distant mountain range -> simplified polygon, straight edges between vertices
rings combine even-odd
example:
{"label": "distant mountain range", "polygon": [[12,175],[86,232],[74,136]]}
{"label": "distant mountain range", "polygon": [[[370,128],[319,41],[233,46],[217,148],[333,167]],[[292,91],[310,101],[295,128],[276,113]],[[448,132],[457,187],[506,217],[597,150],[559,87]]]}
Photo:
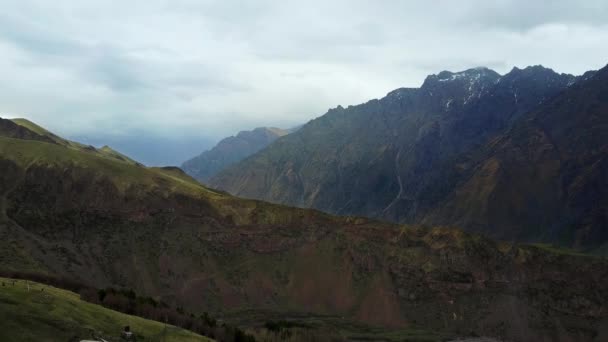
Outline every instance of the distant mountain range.
{"label": "distant mountain range", "polygon": [[206,183],[212,177],[227,167],[234,164],[255,153],[267,146],[278,138],[289,133],[290,131],[272,127],[261,127],[250,131],[241,131],[237,135],[226,138],[222,140],[212,148],[189,160],[183,163],[181,167],[185,172],[201,182]]}
{"label": "distant mountain range", "polygon": [[[490,336],[512,341],[540,341],[551,340],[602,341],[607,340],[608,261],[545,245],[510,244],[448,228],[396,225],[363,218],[338,217],[307,209],[301,209],[239,198],[205,187],[177,168],[148,168],[108,148],[97,149],[62,138],[26,120],[0,120],[0,263],[2,270],[42,274],[74,280],[100,288],[131,289],[198,315],[210,311],[226,322],[259,329],[271,320],[283,320],[311,330],[324,328],[350,340],[412,340],[441,341],[464,336]],[[480,150],[480,157],[470,156],[481,164],[453,164],[471,174],[472,188],[496,182],[504,192],[513,189],[515,199],[539,188],[541,196],[553,196],[544,189],[554,173],[560,171],[573,209],[587,218],[591,233],[601,208],[587,203],[603,201],[605,169],[601,151],[589,147],[605,141],[601,123],[608,99],[604,71],[587,81],[572,85],[564,94],[546,105]],[[24,308],[10,297],[0,304],[1,326],[15,329],[25,324],[41,338],[53,340],[52,327],[66,327],[53,310],[38,311],[23,324],[15,310]],[[274,143],[261,154],[290,144],[293,136],[300,140],[312,135],[326,141],[342,139],[340,135],[325,135],[328,131],[307,128],[347,122],[344,115],[370,117],[364,109],[338,109]],[[357,163],[355,150],[341,149],[339,153],[330,151],[313,165],[327,173],[324,163]],[[417,136],[401,138],[419,142],[418,153],[439,148],[427,141],[437,136],[437,129],[424,123]],[[469,192],[465,182],[453,203],[471,201],[473,210],[486,190]],[[394,93],[386,101],[397,109],[403,101],[434,101],[414,99],[409,91]],[[396,166],[418,154],[404,150],[385,165]],[[53,305],[53,297],[36,289],[35,301]],[[439,207],[460,222],[463,212],[447,205]],[[568,156],[568,167],[556,168],[556,159]],[[367,121],[369,140],[379,122]],[[580,124],[590,127],[585,136],[573,129]],[[533,163],[524,173],[514,173],[518,165]],[[563,125],[548,124],[546,119],[554,114]],[[299,170],[300,165],[285,159],[286,167]],[[454,106],[473,100],[464,95]],[[383,118],[400,122],[385,112],[379,112]],[[423,169],[422,158],[409,161]],[[483,71],[491,79],[497,78],[490,71]],[[482,95],[486,88],[473,86]],[[570,116],[574,108],[582,115]],[[301,153],[310,153],[305,143]],[[450,152],[465,147],[451,146]]]}
{"label": "distant mountain range", "polygon": [[142,164],[149,166],[176,166],[207,148],[213,146],[213,140],[207,137],[186,135],[184,136],[167,136],[152,132],[140,131],[134,131],[127,135],[101,131],[93,133],[72,133],[68,138],[88,145],[97,146],[108,145],[135,159]]}
{"label": "distant mountain range", "polygon": [[607,169],[608,129],[608,68],[578,76],[557,73],[540,65],[521,69],[515,68],[504,76],[486,68],[477,68],[455,73],[446,71],[428,76],[420,88],[402,88],[391,92],[381,99],[346,108],[340,106],[303,126],[300,130],[273,143],[258,153],[220,172],[209,181],[210,185],[239,196],[295,206],[313,208],[336,214],[365,216],[403,223],[454,225],[495,238],[520,241],[543,241],[590,249],[605,247],[608,240],[608,173]]}

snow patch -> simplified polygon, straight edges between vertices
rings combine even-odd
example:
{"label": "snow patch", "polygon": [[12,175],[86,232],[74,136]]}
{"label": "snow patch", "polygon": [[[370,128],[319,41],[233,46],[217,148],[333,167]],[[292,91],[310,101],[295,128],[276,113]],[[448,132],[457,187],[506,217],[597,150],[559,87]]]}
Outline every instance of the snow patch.
{"label": "snow patch", "polygon": [[452,105],[453,99],[449,99],[446,104],[445,107],[446,111],[449,110],[451,103]]}

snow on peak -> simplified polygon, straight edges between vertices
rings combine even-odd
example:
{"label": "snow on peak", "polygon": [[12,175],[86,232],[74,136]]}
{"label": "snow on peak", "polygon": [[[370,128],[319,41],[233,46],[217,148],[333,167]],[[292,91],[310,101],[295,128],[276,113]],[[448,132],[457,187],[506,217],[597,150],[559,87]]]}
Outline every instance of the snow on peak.
{"label": "snow on peak", "polygon": [[485,67],[478,67],[455,73],[448,71],[444,71],[436,75],[438,82],[445,82],[457,80],[462,79],[467,79],[473,81],[479,80],[483,77],[493,78],[497,81],[500,77],[499,74]]}

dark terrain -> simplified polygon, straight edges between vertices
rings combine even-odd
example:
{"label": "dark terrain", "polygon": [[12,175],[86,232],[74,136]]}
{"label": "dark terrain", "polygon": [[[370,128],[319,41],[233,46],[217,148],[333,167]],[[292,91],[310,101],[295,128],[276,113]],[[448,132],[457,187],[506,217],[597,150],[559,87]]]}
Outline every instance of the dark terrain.
{"label": "dark terrain", "polygon": [[[288,207],[239,198],[204,187],[177,168],[147,168],[117,154],[66,141],[43,130],[31,130],[31,123],[0,120],[0,255],[4,269],[41,272],[72,278],[98,287],[126,287],[146,296],[153,296],[196,313],[207,311],[227,320],[256,325],[278,316],[366,332],[381,328],[384,338],[439,340],[450,337],[480,335],[520,341],[566,340],[601,341],[608,339],[608,260],[544,246],[502,243],[447,227],[424,227],[390,224],[357,217],[336,217],[313,210]],[[583,84],[568,91],[573,98],[589,94]],[[595,93],[598,107],[606,103],[601,86]],[[509,146],[508,140],[498,140],[496,147]],[[537,112],[539,123],[544,112]],[[594,113],[592,105],[586,112]]]}
{"label": "dark terrain", "polygon": [[221,172],[210,181],[210,185],[239,196],[295,206],[313,208],[340,215],[356,215],[415,225],[454,225],[471,232],[483,232],[487,237],[520,242],[543,242],[601,253],[608,245],[608,121],[608,68],[578,76],[557,73],[540,65],[523,69],[516,68],[502,76],[486,68],[471,69],[459,73],[443,72],[428,77],[420,88],[397,89],[381,99],[346,108],[339,107],[308,123],[298,131],[277,141],[258,153]]}
{"label": "dark terrain", "polygon": [[261,150],[280,137],[289,133],[289,131],[277,128],[262,127],[249,131],[241,131],[237,135],[226,138],[222,140],[210,150],[205,151],[199,155],[183,163],[181,167],[185,172],[199,181],[205,183],[219,172],[232,165]]}

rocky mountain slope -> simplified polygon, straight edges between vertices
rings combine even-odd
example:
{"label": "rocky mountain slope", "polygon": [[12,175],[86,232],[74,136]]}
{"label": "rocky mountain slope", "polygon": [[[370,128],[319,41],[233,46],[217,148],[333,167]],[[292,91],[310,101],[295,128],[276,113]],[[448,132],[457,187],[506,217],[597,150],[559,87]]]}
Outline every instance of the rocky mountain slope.
{"label": "rocky mountain slope", "polygon": [[600,246],[608,241],[608,68],[604,68],[587,81],[574,84],[558,96],[540,106],[516,122],[508,131],[492,140],[472,156],[467,156],[459,160],[458,182],[456,187],[423,221],[430,224],[451,223],[502,238],[512,238],[523,240],[534,238],[547,241],[554,241],[577,247]]}
{"label": "rocky mountain slope", "polygon": [[191,159],[183,163],[181,167],[185,172],[203,183],[207,182],[210,178],[227,167],[236,163],[257,152],[276,140],[276,139],[289,133],[289,131],[270,127],[261,127],[250,131],[241,131],[236,136],[232,136],[224,139],[211,149],[202,153],[198,156]]}
{"label": "rocky mountain slope", "polygon": [[[589,246],[600,242],[576,233],[580,211],[599,213],[592,200],[571,212],[549,219],[526,219],[537,216],[546,217],[544,205],[528,196],[542,196],[551,203],[560,203],[551,208],[565,208],[567,201],[559,189],[539,193],[525,192],[518,197],[495,191],[492,186],[471,188],[467,199],[478,201],[476,209],[446,203],[446,198],[456,198],[471,174],[470,167],[481,162],[490,146],[519,122],[529,120],[532,112],[542,107],[555,109],[555,97],[567,98],[576,83],[586,89],[579,92],[584,93],[608,82],[604,71],[596,75],[590,72],[580,77],[556,73],[539,65],[522,69],[515,69],[503,76],[485,68],[472,69],[457,73],[445,72],[429,76],[420,88],[398,89],[379,100],[373,100],[361,105],[335,108],[304,126],[301,130],[278,141],[259,153],[221,172],[211,180],[210,185],[236,195],[302,207],[309,207],[341,215],[360,215],[403,223],[448,222],[457,216],[459,226],[472,231],[482,231],[492,237],[530,241],[566,242],[570,245]],[[604,132],[606,115],[598,111],[596,97],[576,97],[577,103],[562,109],[565,116],[585,117],[568,127],[580,136]],[[519,212],[503,224],[507,211],[480,210],[504,201],[518,202]],[[588,140],[587,151],[601,151],[605,146],[605,140]],[[546,114],[546,122],[564,128],[568,126]],[[554,184],[561,182],[559,173],[546,174]],[[563,239],[550,232],[559,230],[571,238]],[[598,230],[601,219],[593,219],[592,230]],[[600,181],[591,172],[589,182]],[[587,110],[595,111],[593,123]],[[517,139],[534,138],[523,133]],[[608,202],[607,197],[601,197],[602,204]]]}
{"label": "rocky mountain slope", "polygon": [[309,319],[351,326],[361,324],[437,340],[449,337],[480,335],[520,341],[556,340],[599,341],[608,339],[608,261],[548,247],[499,243],[451,228],[422,228],[376,222],[368,219],[331,216],[317,211],[285,207],[258,201],[241,199],[206,188],[176,168],[147,168],[88,149],[78,149],[47,141],[45,137],[7,120],[0,120],[0,214],[0,257],[2,268],[50,273],[65,276],[100,287],[114,286],[135,289],[138,293],[159,298],[195,312],[209,311],[229,321],[246,317],[253,322],[263,322],[270,317]]}

